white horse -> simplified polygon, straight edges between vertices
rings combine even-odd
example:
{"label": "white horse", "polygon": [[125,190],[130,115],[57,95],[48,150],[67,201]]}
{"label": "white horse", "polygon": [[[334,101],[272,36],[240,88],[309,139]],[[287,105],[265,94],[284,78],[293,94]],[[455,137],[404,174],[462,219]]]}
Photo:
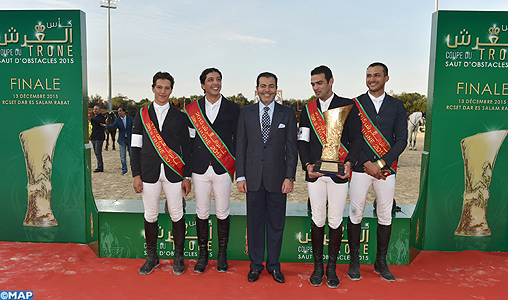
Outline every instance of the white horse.
{"label": "white horse", "polygon": [[408,121],[408,128],[409,146],[409,150],[417,150],[416,145],[416,139],[418,130],[420,126],[425,124],[425,117],[424,113],[420,112],[414,112],[409,116]]}

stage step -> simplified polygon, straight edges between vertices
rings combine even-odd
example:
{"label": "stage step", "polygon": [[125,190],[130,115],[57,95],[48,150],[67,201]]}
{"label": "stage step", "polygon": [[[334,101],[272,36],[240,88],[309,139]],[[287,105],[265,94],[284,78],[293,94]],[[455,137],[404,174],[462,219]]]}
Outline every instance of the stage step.
{"label": "stage step", "polygon": [[[99,257],[135,258],[146,258],[146,248],[144,236],[143,205],[142,200],[95,200],[99,211]],[[313,262],[310,228],[310,214],[306,204],[288,203],[282,250],[279,262]],[[409,265],[409,245],[411,216],[415,208],[415,205],[398,205],[402,211],[394,213],[392,232],[387,258],[388,264],[395,265]],[[228,248],[228,260],[249,260],[248,252],[246,222],[246,204],[242,202],[231,202],[230,209],[231,227]],[[377,219],[372,206],[368,204],[362,224],[360,259],[362,264],[373,264],[376,256],[376,243]],[[161,259],[172,259],[174,254],[171,229],[172,225],[169,214],[164,212],[165,201],[160,201],[158,252]],[[186,206],[186,223],[187,229],[184,255],[186,259],[198,259],[198,252],[195,222],[195,201],[187,201]],[[209,251],[210,259],[216,259],[218,250],[216,220],[215,215],[211,215],[209,221],[210,226],[209,243]],[[344,235],[337,263],[349,264],[349,248],[347,244],[347,232],[344,228]],[[344,213],[344,227],[347,220],[350,205],[346,205]],[[324,259],[327,260],[327,236],[325,237]],[[214,201],[210,210],[214,212]],[[325,234],[329,231],[326,225]]]}

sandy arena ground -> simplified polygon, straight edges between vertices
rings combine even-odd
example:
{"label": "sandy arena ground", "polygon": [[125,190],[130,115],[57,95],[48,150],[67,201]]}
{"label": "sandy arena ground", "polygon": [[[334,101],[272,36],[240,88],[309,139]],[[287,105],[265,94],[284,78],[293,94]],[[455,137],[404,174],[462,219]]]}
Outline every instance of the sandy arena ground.
{"label": "sandy arena ground", "polygon": [[[141,194],[135,193],[132,185],[133,181],[131,171],[126,175],[121,175],[121,165],[118,147],[113,151],[110,144],[109,151],[103,151],[104,169],[104,173],[92,173],[92,186],[95,199],[137,199],[141,200]],[[406,149],[399,158],[395,197],[397,204],[416,204],[418,199],[421,158],[421,153],[423,149],[424,137],[424,133],[418,133],[417,140],[417,151]],[[299,163],[297,171],[294,191],[288,197],[288,202],[293,203],[306,203],[308,197],[307,184],[304,177],[304,172]],[[245,195],[238,192],[236,188],[236,184],[232,184],[231,202],[245,202]],[[368,199],[368,204],[372,204],[374,200],[375,196],[371,189]],[[193,191],[186,197],[186,201],[194,201],[194,194]],[[92,150],[92,170],[96,168],[96,160]]]}

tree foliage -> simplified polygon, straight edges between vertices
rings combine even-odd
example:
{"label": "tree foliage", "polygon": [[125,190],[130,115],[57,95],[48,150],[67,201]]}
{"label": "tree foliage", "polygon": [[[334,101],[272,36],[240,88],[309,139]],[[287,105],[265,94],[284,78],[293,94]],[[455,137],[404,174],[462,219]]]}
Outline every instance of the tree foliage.
{"label": "tree foliage", "polygon": [[[427,97],[418,93],[408,93],[404,92],[397,94],[390,90],[389,94],[403,101],[405,107],[407,112],[410,113],[417,111],[426,112],[426,107]],[[124,107],[130,116],[135,117],[141,108],[151,103],[152,100],[145,98],[138,101],[130,99],[126,96],[119,93],[118,95],[112,98],[112,109],[116,110],[120,107]],[[294,107],[298,118],[301,111],[306,104],[316,99],[316,95],[313,95],[306,99],[292,99],[283,100],[283,105]],[[188,97],[170,97],[169,102],[177,108],[182,109],[187,105],[203,97],[203,95],[191,95]],[[229,100],[236,103],[242,107],[255,103],[254,100],[250,100],[241,93],[237,93],[239,94],[226,97]],[[92,108],[95,105],[99,105],[100,102],[103,108],[107,107],[107,102],[100,95],[96,94],[88,97],[88,107]]]}
{"label": "tree foliage", "polygon": [[92,108],[96,105],[99,105],[100,102],[103,102],[103,100],[101,96],[97,94],[93,95],[88,97],[88,107]]}
{"label": "tree foliage", "polygon": [[393,91],[390,91],[390,95],[401,100],[403,102],[406,109],[407,113],[411,113],[420,111],[421,112],[426,112],[427,102],[427,97],[416,92],[410,93],[403,92],[400,94],[393,93]]}

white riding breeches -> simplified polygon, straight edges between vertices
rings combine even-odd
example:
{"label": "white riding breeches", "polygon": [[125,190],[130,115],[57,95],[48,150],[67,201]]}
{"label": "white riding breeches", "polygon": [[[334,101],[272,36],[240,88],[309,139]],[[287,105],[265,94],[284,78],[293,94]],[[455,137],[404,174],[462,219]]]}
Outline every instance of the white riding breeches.
{"label": "white riding breeches", "polygon": [[349,217],[353,224],[360,224],[363,218],[366,203],[367,195],[371,187],[373,188],[376,195],[377,202],[376,211],[378,219],[378,223],[382,225],[390,225],[392,220],[392,209],[395,190],[395,176],[394,174],[387,176],[385,180],[375,178],[365,173],[353,172],[352,175],[350,187],[350,206]]}
{"label": "white riding breeches", "polygon": [[308,190],[310,199],[312,215],[312,221],[319,227],[325,226],[327,207],[328,202],[328,224],[333,229],[337,229],[341,224],[343,220],[343,216],[348,190],[348,183],[335,183],[329,176],[322,176],[314,182],[308,182]]}
{"label": "white riding breeches", "polygon": [[196,204],[196,213],[198,218],[204,220],[209,218],[211,207],[211,192],[213,192],[215,203],[215,212],[218,219],[224,220],[230,215],[230,197],[232,182],[228,173],[217,175],[214,171],[212,166],[209,166],[207,170],[204,174],[199,174],[193,173],[192,176],[194,188]]}
{"label": "white riding breeches", "polygon": [[164,190],[168,205],[168,211],[173,222],[179,221],[184,216],[182,197],[182,182],[173,183],[168,181],[165,175],[164,167],[162,165],[159,178],[156,183],[149,183],[143,182],[143,187],[142,196],[145,213],[144,214],[145,220],[152,223],[158,220],[159,208],[159,203],[162,190]]}

